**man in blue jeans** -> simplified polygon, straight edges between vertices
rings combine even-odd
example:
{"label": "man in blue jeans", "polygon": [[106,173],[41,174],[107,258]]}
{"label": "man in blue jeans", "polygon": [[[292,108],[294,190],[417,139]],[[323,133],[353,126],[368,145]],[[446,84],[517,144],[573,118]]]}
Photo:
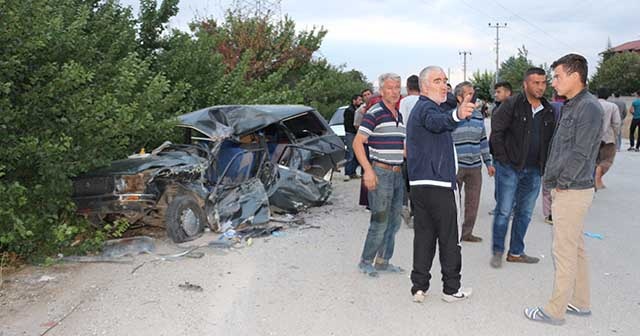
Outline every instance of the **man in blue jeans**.
{"label": "man in blue jeans", "polygon": [[540,259],[524,254],[524,239],[541,186],[541,179],[547,158],[548,149],[552,138],[556,121],[552,107],[543,96],[547,84],[545,71],[540,68],[531,68],[526,71],[523,83],[523,92],[516,95],[501,104],[492,118],[490,139],[496,172],[495,177],[496,206],[493,223],[493,255],[490,263],[493,268],[501,268],[505,245],[505,237],[508,230],[509,219],[513,210],[510,246],[507,257],[507,262],[537,263]]}
{"label": "man in blue jeans", "polygon": [[[402,116],[398,111],[396,107],[400,97],[400,77],[392,73],[387,73],[379,76],[379,83],[382,102],[372,106],[364,116],[353,143],[354,152],[363,169],[363,181],[368,191],[368,199],[371,215],[369,227],[359,265],[359,269],[364,273],[373,277],[377,276],[379,271],[402,272],[402,269],[389,263],[394,251],[395,236],[400,226],[402,203],[405,190],[405,184],[401,168],[404,160],[404,150],[405,128]],[[364,142],[369,146],[369,158],[365,155]]]}

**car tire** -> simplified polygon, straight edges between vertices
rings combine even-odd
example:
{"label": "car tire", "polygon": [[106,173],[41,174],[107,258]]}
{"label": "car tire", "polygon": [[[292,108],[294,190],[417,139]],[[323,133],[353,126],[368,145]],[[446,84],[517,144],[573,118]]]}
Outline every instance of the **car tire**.
{"label": "car tire", "polygon": [[182,195],[174,198],[167,207],[165,218],[165,222],[167,234],[172,241],[176,243],[180,243],[192,240],[202,235],[207,221],[203,210],[192,196],[188,195]]}

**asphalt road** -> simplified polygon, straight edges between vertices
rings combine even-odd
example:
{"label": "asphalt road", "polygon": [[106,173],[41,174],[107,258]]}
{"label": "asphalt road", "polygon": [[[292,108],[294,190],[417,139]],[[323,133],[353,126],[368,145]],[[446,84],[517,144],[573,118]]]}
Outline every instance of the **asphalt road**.
{"label": "asphalt road", "polygon": [[[593,316],[586,318],[568,316],[565,326],[551,326],[530,322],[523,317],[524,306],[545,304],[552,290],[551,227],[543,222],[540,198],[526,237],[526,253],[541,257],[539,265],[505,264],[500,270],[489,267],[491,218],[487,213],[493,206],[493,180],[485,175],[479,216],[475,233],[485,239],[482,243],[463,243],[463,286],[473,287],[473,296],[465,302],[446,303],[441,300],[439,265],[435,262],[432,286],[423,304],[413,303],[409,290],[413,232],[404,225],[397,235],[396,252],[392,262],[407,269],[406,274],[383,274],[378,278],[370,278],[358,272],[356,267],[368,225],[368,212],[356,205],[359,181],[336,181],[330,205],[313,209],[304,215],[306,222],[321,228],[289,229],[283,236],[255,239],[251,246],[233,250],[204,249],[205,255],[199,259],[184,258],[176,261],[154,261],[152,256],[140,256],[131,264],[64,265],[47,268],[30,267],[6,279],[0,292],[0,335],[40,335],[48,329],[48,335],[425,335],[640,335],[640,249],[638,245],[640,222],[637,215],[640,186],[640,153],[620,152],[605,181],[608,188],[597,193],[587,218],[586,231],[603,235],[603,239],[586,238],[592,278]],[[217,237],[210,233],[194,243],[205,243]],[[186,281],[202,288],[181,288]],[[159,242],[160,249],[172,249],[169,243]]]}

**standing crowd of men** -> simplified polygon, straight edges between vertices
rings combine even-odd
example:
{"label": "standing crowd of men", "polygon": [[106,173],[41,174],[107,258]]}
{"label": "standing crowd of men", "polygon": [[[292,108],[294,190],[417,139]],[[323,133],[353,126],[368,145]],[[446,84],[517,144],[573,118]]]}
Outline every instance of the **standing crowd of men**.
{"label": "standing crowd of men", "polygon": [[[525,72],[521,93],[513,95],[510,83],[499,82],[494,86],[496,105],[491,117],[491,132],[488,138],[482,113],[476,109],[474,86],[469,82],[462,82],[452,89],[442,68],[430,65],[406,81],[408,96],[401,98],[401,77],[389,72],[379,77],[380,101],[375,103],[370,89],[354,96],[344,116],[348,156],[345,174],[352,178],[357,178],[356,168],[361,166],[362,182],[371,216],[358,268],[367,275],[376,278],[380,272],[403,273],[403,269],[391,263],[396,233],[400,229],[403,206],[410,205],[414,231],[411,293],[415,302],[423,302],[430,287],[432,263],[438,246],[443,285],[442,300],[453,302],[468,299],[473,290],[461,286],[461,242],[481,242],[482,238],[473,234],[478,211],[482,182],[482,165],[495,181],[495,186],[490,266],[500,269],[503,261],[530,264],[540,260],[525,253],[525,237],[539,193],[543,190],[543,211],[546,222],[553,225],[553,251],[555,271],[552,296],[545,306],[526,308],[523,313],[530,320],[562,325],[566,313],[585,316],[591,314],[588,267],[583,236],[584,220],[596,190],[605,187],[602,179],[611,166],[621,142],[621,125],[626,113],[625,103],[618,100],[606,101],[610,93],[604,89],[598,90],[598,99],[586,89],[587,60],[578,54],[567,54],[552,64],[554,99],[550,103],[544,96],[547,86],[547,73],[541,68],[530,68]],[[634,131],[640,124],[640,98],[629,108],[634,117],[630,131],[631,150],[640,148],[640,133],[634,149]],[[505,241],[511,223],[509,246],[505,257]],[[465,215],[458,219],[461,208]]]}

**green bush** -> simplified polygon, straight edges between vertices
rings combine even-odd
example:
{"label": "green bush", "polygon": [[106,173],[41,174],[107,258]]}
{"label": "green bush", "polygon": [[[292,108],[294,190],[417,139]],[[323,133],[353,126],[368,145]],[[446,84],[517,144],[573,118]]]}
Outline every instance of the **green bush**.
{"label": "green bush", "polygon": [[136,20],[130,9],[113,0],[0,0],[0,131],[0,252],[15,253],[27,259],[60,251],[82,251],[98,246],[104,239],[121,234],[128,227],[121,222],[97,231],[76,216],[71,196],[71,178],[143,148],[152,148],[172,137],[176,116],[197,109],[217,104],[303,103],[314,106],[327,116],[338,106],[347,103],[350,96],[368,85],[362,74],[356,71],[345,72],[314,56],[326,31],[297,32],[291,19],[275,22],[267,18],[241,18],[230,13],[221,25],[210,20],[194,23],[192,34],[176,31],[162,35],[167,20],[177,12],[177,0],[165,0],[159,7],[154,0],[141,0],[141,12]]}

